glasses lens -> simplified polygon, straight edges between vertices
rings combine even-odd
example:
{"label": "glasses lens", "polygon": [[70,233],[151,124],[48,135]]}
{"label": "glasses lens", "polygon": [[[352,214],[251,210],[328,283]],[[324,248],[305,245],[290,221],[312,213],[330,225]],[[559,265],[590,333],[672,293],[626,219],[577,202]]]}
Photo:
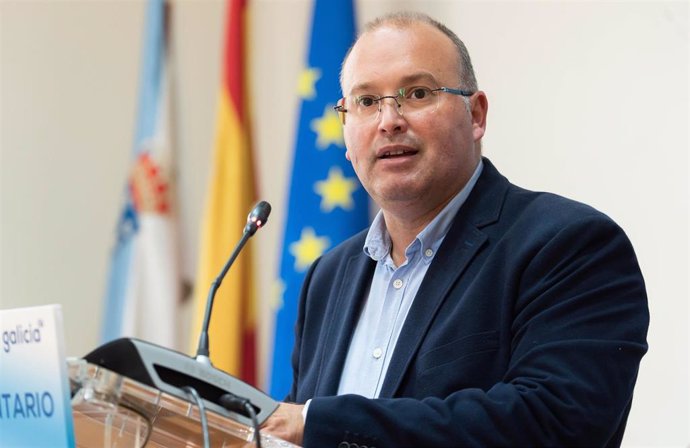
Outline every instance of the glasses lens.
{"label": "glasses lens", "polygon": [[435,91],[428,87],[418,86],[405,90],[404,101],[405,112],[409,115],[414,114],[420,114],[433,112],[437,109],[438,105],[439,92]]}
{"label": "glasses lens", "polygon": [[379,106],[380,99],[374,95],[361,95],[354,98],[353,117],[356,116],[358,120],[365,121],[377,116],[380,105]]}

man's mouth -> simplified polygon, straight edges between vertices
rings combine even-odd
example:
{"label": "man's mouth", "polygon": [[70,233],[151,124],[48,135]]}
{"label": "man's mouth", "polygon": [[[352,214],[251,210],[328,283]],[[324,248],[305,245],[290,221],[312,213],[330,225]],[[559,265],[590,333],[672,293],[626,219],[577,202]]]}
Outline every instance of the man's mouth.
{"label": "man's mouth", "polygon": [[398,150],[394,150],[386,152],[385,152],[379,157],[382,159],[392,158],[397,157],[416,154],[418,152],[414,150],[406,150],[400,149]]}

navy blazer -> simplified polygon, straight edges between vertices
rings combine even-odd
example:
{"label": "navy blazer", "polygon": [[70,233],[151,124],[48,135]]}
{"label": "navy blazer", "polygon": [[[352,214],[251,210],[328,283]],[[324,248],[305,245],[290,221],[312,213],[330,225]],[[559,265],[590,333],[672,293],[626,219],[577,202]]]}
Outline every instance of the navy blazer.
{"label": "navy blazer", "polygon": [[351,338],[376,266],[362,251],[366,232],[354,236],[314,262],[305,280],[300,300],[293,357],[294,382],[287,400],[300,403],[312,398],[304,433],[304,447],[549,446],[619,446],[630,407],[640,360],[647,349],[646,336],[649,319],[645,287],[634,251],[626,235],[610,218],[588,206],[552,194],[527,191],[509,183],[486,158],[484,169],[470,196],[458,212],[417,293],[397,343],[378,400],[352,395],[335,396]]}

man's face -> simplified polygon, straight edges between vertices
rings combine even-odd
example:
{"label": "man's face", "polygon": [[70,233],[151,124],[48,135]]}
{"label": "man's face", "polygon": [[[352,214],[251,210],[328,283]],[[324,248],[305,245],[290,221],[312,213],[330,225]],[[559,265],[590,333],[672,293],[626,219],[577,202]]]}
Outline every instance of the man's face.
{"label": "man's face", "polygon": [[[346,117],[344,136],[347,149],[346,156],[351,161],[360,180],[373,199],[385,210],[406,210],[416,206],[423,207],[418,211],[432,210],[443,205],[461,189],[470,177],[480,157],[478,141],[483,136],[486,111],[486,97],[480,92],[471,98],[473,113],[468,113],[462,97],[446,93],[439,93],[437,107],[414,113],[403,105],[403,115],[398,114],[394,99],[384,99],[377,117],[365,121],[352,119],[352,115]],[[343,93],[348,99],[348,107],[352,107],[352,98],[366,94],[378,96],[396,95],[400,88],[423,87],[463,87],[460,81],[458,56],[455,47],[448,37],[429,25],[420,23],[403,28],[385,25],[362,36],[351,52],[343,70]]]}

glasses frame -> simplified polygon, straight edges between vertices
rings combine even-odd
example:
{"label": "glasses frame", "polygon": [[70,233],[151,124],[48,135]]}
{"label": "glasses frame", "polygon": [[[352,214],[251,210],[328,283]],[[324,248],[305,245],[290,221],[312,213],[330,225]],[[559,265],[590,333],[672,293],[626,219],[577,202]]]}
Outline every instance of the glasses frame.
{"label": "glasses frame", "polygon": [[[435,89],[430,89],[430,92],[440,92],[447,93],[464,97],[469,97],[475,94],[477,92],[446,87],[440,87]],[[344,105],[345,98],[344,97],[339,100],[337,105],[332,107],[340,117],[342,125],[344,125],[346,121],[346,114],[348,111]],[[391,98],[395,100],[399,110],[402,106],[398,100],[401,96],[400,93],[396,95],[381,96],[374,99],[378,104],[377,116],[381,110],[382,99]]]}

